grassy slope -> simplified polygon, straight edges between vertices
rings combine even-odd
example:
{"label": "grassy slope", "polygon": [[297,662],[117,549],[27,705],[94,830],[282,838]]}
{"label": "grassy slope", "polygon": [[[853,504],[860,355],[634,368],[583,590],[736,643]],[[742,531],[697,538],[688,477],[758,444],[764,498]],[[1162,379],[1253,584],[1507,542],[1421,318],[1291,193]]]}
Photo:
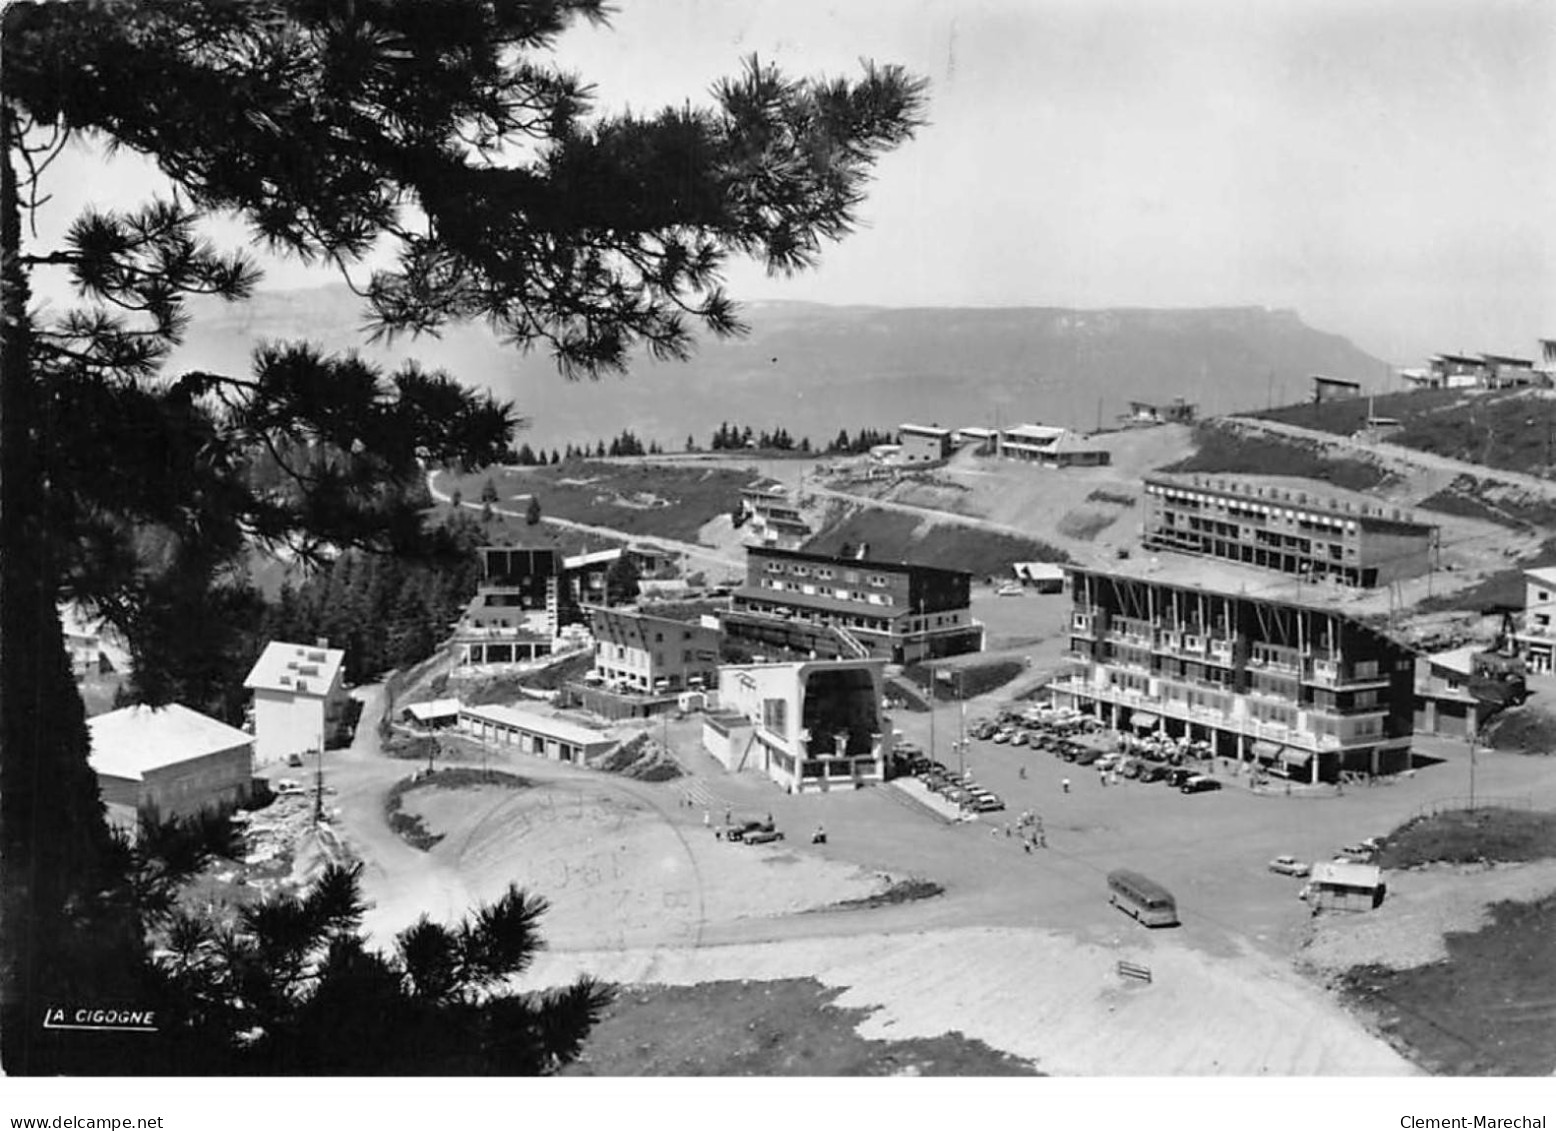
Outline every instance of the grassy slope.
{"label": "grassy slope", "polygon": [[729,513],[738,502],[740,489],[758,480],[753,473],[720,468],[653,465],[599,461],[578,461],[541,468],[488,469],[465,476],[442,475],[438,484],[444,492],[460,491],[464,502],[479,502],[485,484],[490,478],[500,495],[499,507],[523,511],[531,494],[539,498],[543,515],[618,530],[633,536],[662,537],[695,543],[700,528],[715,517]]}
{"label": "grassy slope", "polygon": [[[1497,468],[1536,474],[1552,465],[1556,440],[1556,401],[1524,390],[1473,392],[1462,390],[1421,390],[1374,398],[1371,409],[1377,416],[1398,419],[1405,427],[1388,437],[1390,443]],[[1354,400],[1289,406],[1250,415],[1346,436],[1364,427],[1370,402],[1360,397]]]}
{"label": "grassy slope", "polygon": [[1064,553],[1040,541],[958,525],[937,525],[910,514],[846,506],[805,547],[819,553],[837,553],[845,543],[868,543],[870,559],[884,561],[906,561],[940,568],[965,570],[979,576],[1008,576],[1011,564],[1018,561],[1065,561]]}
{"label": "grassy slope", "polygon": [[[1479,931],[1446,935],[1447,961],[1400,970],[1371,966],[1353,967],[1342,979],[1342,993],[1353,1004],[1373,1016],[1380,1028],[1426,1070],[1443,1075],[1550,1075],[1556,1064],[1556,901],[1556,894],[1530,903],[1506,902],[1491,906],[1491,922]],[[1503,809],[1449,812],[1411,822],[1392,835],[1381,859],[1385,867],[1409,867],[1432,862],[1518,862],[1556,857],[1556,814]]]}
{"label": "grassy slope", "polygon": [[684,987],[628,986],[589,1036],[581,1061],[563,1070],[563,1075],[588,1076],[1005,1076],[1038,1074],[1023,1062],[958,1033],[898,1041],[865,1040],[855,1030],[869,1010],[841,1008],[834,1004],[843,989],[823,987],[812,978],[770,982],[717,982]]}
{"label": "grassy slope", "polygon": [[1251,436],[1213,421],[1206,421],[1196,428],[1197,453],[1159,470],[1170,473],[1193,473],[1256,474],[1297,477],[1329,482],[1349,490],[1370,491],[1386,483],[1389,475],[1379,466],[1369,461],[1326,456],[1317,445],[1265,435]]}

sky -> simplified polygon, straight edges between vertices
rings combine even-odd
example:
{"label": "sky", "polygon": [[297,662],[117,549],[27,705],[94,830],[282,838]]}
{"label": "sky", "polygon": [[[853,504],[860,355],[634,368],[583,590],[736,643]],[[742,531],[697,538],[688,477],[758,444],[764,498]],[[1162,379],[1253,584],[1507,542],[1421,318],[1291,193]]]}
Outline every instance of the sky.
{"label": "sky", "polygon": [[[826,251],[820,269],[791,278],[770,278],[754,263],[733,267],[728,277],[735,297],[897,306],[1260,306],[1296,310],[1309,325],[1339,334],[1394,364],[1416,364],[1438,350],[1534,355],[1537,338],[1556,335],[1556,14],[1542,0],[642,0],[621,4],[608,29],[577,28],[564,38],[558,55],[595,84],[602,108],[647,110],[707,98],[711,85],[753,51],[798,76],[857,72],[859,58],[900,63],[930,80],[929,126],[879,165],[858,233]],[[82,167],[50,206],[52,218],[65,216],[84,200],[128,204],[148,181],[133,159],[103,169],[82,151],[70,155]],[[266,286],[289,287],[329,281],[294,265],[271,266]]]}

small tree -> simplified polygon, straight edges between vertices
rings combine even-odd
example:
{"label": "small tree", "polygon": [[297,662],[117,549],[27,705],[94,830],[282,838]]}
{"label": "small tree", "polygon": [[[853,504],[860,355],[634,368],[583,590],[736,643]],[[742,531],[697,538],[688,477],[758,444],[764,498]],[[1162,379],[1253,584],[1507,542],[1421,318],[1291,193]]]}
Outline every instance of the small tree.
{"label": "small tree", "polygon": [[525,520],[527,526],[534,526],[540,523],[542,515],[541,506],[537,496],[531,495],[526,511]]}
{"label": "small tree", "polygon": [[500,501],[500,496],[497,488],[492,478],[488,477],[485,481],[483,485],[480,497],[480,501],[484,504],[493,505]]}
{"label": "small tree", "polygon": [[609,568],[606,575],[606,599],[608,604],[621,604],[628,603],[636,599],[640,591],[640,573],[636,564],[628,553],[624,552]]}

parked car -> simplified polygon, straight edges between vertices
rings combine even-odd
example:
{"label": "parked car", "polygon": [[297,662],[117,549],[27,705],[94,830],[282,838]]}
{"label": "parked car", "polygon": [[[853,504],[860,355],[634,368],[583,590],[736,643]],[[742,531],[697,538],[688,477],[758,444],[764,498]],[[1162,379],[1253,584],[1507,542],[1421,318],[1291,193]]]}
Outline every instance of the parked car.
{"label": "parked car", "polygon": [[1221,782],[1213,778],[1199,776],[1192,777],[1180,787],[1180,792],[1187,794],[1203,793],[1221,790],[1223,787]]}
{"label": "parked car", "polygon": [[1307,877],[1310,873],[1310,866],[1291,855],[1281,855],[1270,861],[1268,865],[1269,871],[1278,874],[1296,877]]}
{"label": "parked car", "polygon": [[1004,728],[997,731],[992,737],[992,741],[997,744],[1005,744],[1009,743],[1014,733],[1014,729]]}
{"label": "parked car", "polygon": [[724,838],[729,841],[748,841],[752,835],[776,832],[773,822],[762,819],[750,819],[738,820],[725,828]]}
{"label": "parked car", "polygon": [[295,752],[288,755],[286,759],[286,766],[293,768],[301,768],[304,764],[304,760],[301,754]]}
{"label": "parked car", "polygon": [[742,841],[747,844],[764,844],[784,840],[784,833],[775,829],[759,829],[745,833]]}
{"label": "parked car", "polygon": [[1101,752],[1094,749],[1081,749],[1074,759],[1074,763],[1079,766],[1088,766],[1098,762],[1102,756]]}
{"label": "parked car", "polygon": [[1370,863],[1376,855],[1376,849],[1363,842],[1345,846],[1336,854],[1335,859],[1358,863]]}
{"label": "parked car", "polygon": [[1193,771],[1182,768],[1176,768],[1168,771],[1165,781],[1172,788],[1181,788],[1190,780],[1196,776]]}
{"label": "parked car", "polygon": [[1029,737],[1026,731],[1017,729],[1012,732],[1009,739],[1009,744],[1018,747],[1028,745]]}
{"label": "parked car", "polygon": [[1140,781],[1148,783],[1158,782],[1169,777],[1171,771],[1168,767],[1157,764],[1150,764],[1132,763],[1131,767],[1135,772],[1131,776],[1137,776]]}
{"label": "parked car", "polygon": [[978,812],[992,812],[1005,810],[1005,806],[1002,800],[996,796],[988,796],[975,799],[972,807]]}

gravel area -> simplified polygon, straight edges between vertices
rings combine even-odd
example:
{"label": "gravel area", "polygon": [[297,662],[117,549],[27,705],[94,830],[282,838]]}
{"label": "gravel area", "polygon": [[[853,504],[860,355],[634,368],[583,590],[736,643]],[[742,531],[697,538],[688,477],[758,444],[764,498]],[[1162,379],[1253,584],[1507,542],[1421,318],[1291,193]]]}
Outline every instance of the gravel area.
{"label": "gravel area", "polygon": [[1299,958],[1322,973],[1339,973],[1356,966],[1373,965],[1404,970],[1448,959],[1443,937],[1450,932],[1474,933],[1489,922],[1488,905],[1504,901],[1533,901],[1556,890],[1556,860],[1522,864],[1482,866],[1442,866],[1385,874],[1388,894],[1382,906],[1366,913],[1328,913],[1315,919],[1314,933]]}

